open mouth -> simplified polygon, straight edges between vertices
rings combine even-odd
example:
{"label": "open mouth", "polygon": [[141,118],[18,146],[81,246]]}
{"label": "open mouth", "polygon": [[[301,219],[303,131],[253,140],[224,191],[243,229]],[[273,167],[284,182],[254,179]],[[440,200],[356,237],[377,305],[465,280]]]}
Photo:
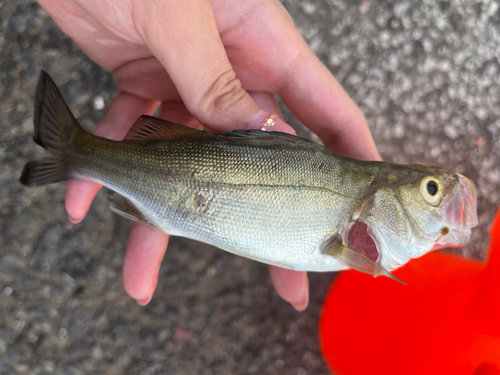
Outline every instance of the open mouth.
{"label": "open mouth", "polygon": [[376,245],[374,241],[368,232],[368,228],[366,224],[360,221],[356,221],[351,227],[348,234],[347,246],[354,250],[363,254],[375,262],[377,262],[379,256],[379,252]]}
{"label": "open mouth", "polygon": [[473,183],[463,175],[457,173],[460,181],[455,194],[447,206],[444,211],[444,217],[451,230],[449,235],[437,242],[441,244],[447,242],[454,245],[463,245],[468,242],[470,235],[470,229],[478,225],[476,206],[477,204],[475,188]]}
{"label": "open mouth", "polygon": [[475,188],[472,182],[464,176],[457,173],[459,180],[459,185],[454,196],[446,208],[444,215],[449,224],[450,224],[458,229],[469,229],[477,226],[478,222],[476,210],[476,195]]}

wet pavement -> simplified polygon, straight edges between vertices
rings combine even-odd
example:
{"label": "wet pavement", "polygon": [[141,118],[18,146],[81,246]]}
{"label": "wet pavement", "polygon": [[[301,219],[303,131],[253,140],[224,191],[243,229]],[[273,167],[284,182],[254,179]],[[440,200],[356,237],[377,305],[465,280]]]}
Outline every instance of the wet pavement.
{"label": "wet pavement", "polygon": [[[274,293],[266,266],[190,240],[172,238],[161,269],[161,277],[152,302],[143,308],[125,294],[121,281],[121,267],[131,223],[110,212],[104,193],[99,194],[82,224],[72,225],[65,216],[63,183],[29,190],[17,183],[25,161],[41,157],[44,151],[31,140],[33,95],[40,69],[46,69],[56,80],[75,115],[90,129],[102,116],[117,91],[110,75],[91,62],[54,24],[37,3],[22,0],[0,4],[0,374],[324,374],[328,373],[320,354],[317,338],[317,324],[321,301],[334,274],[310,274],[311,293],[310,308],[299,314]],[[490,0],[464,2],[452,1],[283,1],[307,42],[362,109],[385,161],[438,165],[461,172],[474,180],[478,191],[479,227],[473,231],[472,243],[454,253],[484,261],[488,242],[487,231],[500,202],[500,63],[500,2]],[[299,129],[299,134],[313,138],[284,108],[286,119]]]}

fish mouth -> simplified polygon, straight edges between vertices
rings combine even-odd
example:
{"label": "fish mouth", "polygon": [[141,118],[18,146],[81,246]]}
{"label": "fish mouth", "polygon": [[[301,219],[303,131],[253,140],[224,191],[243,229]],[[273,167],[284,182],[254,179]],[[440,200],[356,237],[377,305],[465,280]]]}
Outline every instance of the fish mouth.
{"label": "fish mouth", "polygon": [[455,194],[443,211],[443,216],[449,229],[449,233],[439,238],[436,242],[440,244],[445,244],[447,243],[459,246],[467,243],[470,237],[471,229],[478,225],[476,192],[474,184],[468,178],[458,173],[459,182]]}

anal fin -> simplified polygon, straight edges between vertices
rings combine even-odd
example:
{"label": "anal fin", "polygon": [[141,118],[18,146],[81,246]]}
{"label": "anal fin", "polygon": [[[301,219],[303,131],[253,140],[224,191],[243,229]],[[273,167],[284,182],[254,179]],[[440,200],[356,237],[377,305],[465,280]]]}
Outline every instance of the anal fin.
{"label": "anal fin", "polygon": [[360,272],[370,274],[376,277],[380,275],[385,276],[406,285],[406,283],[392,275],[389,271],[384,268],[365,255],[342,244],[339,239],[334,238],[326,243],[323,249],[324,254],[332,256],[337,260],[344,265]]}
{"label": "anal fin", "polygon": [[143,224],[155,227],[152,223],[148,221],[135,205],[126,198],[118,194],[111,194],[107,197],[110,203],[110,209],[114,212],[130,220]]}

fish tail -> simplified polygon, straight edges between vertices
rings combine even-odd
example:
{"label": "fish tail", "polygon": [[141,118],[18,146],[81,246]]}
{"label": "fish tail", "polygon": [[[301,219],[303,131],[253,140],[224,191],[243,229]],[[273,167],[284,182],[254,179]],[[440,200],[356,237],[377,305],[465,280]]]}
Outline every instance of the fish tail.
{"label": "fish tail", "polygon": [[50,157],[35,161],[31,161],[26,164],[21,175],[20,180],[21,184],[28,186],[38,186],[50,184],[56,182],[65,181],[69,179],[67,171],[68,171],[68,166],[62,158],[56,158]]}
{"label": "fish tail", "polygon": [[84,132],[70,111],[57,87],[51,78],[46,72],[42,71],[38,81],[35,98],[34,128],[34,133],[33,137],[34,141],[52,154],[50,157],[37,161],[31,161],[25,165],[20,181],[23,185],[30,186],[44,185],[69,179],[69,168],[68,155],[71,142],[80,132]]}

